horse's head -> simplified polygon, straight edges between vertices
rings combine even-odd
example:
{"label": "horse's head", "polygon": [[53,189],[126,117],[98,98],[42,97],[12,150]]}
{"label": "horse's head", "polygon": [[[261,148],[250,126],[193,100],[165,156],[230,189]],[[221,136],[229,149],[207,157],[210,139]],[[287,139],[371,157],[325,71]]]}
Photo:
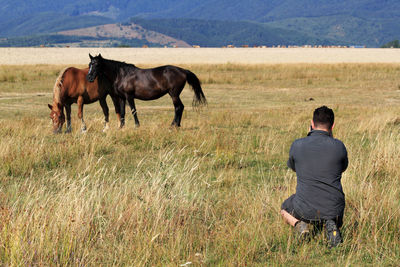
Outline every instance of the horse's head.
{"label": "horse's head", "polygon": [[58,106],[60,105],[52,105],[48,104],[48,108],[49,107],[51,111],[50,114],[50,118],[52,119],[53,129],[53,133],[60,133],[63,125],[65,121],[65,117],[61,107]]}
{"label": "horse's head", "polygon": [[90,60],[89,67],[89,71],[87,75],[87,80],[90,82],[94,82],[94,81],[98,75],[101,65],[103,59],[100,53],[99,55],[94,57],[89,54]]}

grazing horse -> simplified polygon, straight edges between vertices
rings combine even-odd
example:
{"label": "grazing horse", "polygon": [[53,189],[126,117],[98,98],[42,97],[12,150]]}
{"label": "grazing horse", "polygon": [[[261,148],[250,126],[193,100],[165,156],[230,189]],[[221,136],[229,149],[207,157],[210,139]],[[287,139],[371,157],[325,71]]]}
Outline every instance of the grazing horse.
{"label": "grazing horse", "polygon": [[[101,77],[93,82],[88,82],[86,79],[89,69],[78,69],[73,67],[69,67],[60,72],[60,73],[56,80],[53,90],[53,105],[47,104],[51,111],[50,116],[53,122],[53,133],[60,133],[65,120],[64,107],[66,111],[67,121],[66,133],[71,132],[71,106],[74,102],[78,104],[78,116],[81,121],[81,128],[82,132],[86,132],[86,125],[83,119],[83,105],[92,103],[99,100],[101,106],[105,117],[104,128],[103,132],[109,128],[108,121],[109,123],[109,110],[106,101],[106,97],[111,84],[107,80]],[[113,102],[119,104],[119,100],[114,98],[113,97]],[[120,115],[117,112],[118,120]]]}
{"label": "grazing horse", "polygon": [[136,126],[139,126],[139,122],[134,101],[135,98],[142,100],[152,100],[160,98],[168,93],[171,97],[175,108],[175,116],[172,123],[173,126],[180,127],[181,119],[184,108],[179,96],[187,81],[191,86],[194,92],[193,106],[206,104],[206,99],[202,90],[199,80],[195,74],[188,70],[169,65],[148,69],[141,69],[132,64],[106,59],[100,55],[93,57],[89,54],[90,60],[89,67],[89,71],[87,78],[90,82],[94,81],[96,77],[103,78],[107,78],[112,84],[110,95],[118,97],[120,103],[119,110],[121,118],[120,123],[120,127],[124,127],[125,109],[125,104],[127,100],[134,118]]}

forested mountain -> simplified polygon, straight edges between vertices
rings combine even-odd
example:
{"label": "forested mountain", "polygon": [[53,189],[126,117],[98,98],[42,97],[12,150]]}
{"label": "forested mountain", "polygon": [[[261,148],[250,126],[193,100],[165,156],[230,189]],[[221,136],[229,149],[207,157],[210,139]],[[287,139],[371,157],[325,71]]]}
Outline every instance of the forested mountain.
{"label": "forested mountain", "polygon": [[[400,28],[398,24],[400,16],[400,1],[396,0],[254,0],[148,0],[91,0],[83,1],[71,0],[66,2],[59,0],[0,0],[0,37],[20,36],[30,34],[54,33],[63,30],[81,28],[115,22],[127,22],[132,17],[146,19],[146,23],[151,24],[152,19],[189,19],[193,21],[223,21],[224,23],[241,21],[253,22],[257,30],[265,29],[265,36],[270,34],[272,29],[277,33],[280,29],[284,29],[283,33],[289,33],[296,35],[302,35],[304,40],[323,40],[340,44],[346,43],[363,44],[370,46],[379,46],[392,40],[400,38]],[[240,24],[245,28],[239,28],[238,32],[248,30],[248,24]],[[271,35],[266,41],[278,43]],[[164,25],[160,25],[166,32],[175,30],[165,29]],[[240,26],[231,23],[229,27]],[[237,34],[238,38],[245,35]],[[182,25],[183,21],[176,24]]]}
{"label": "forested mountain", "polygon": [[[320,38],[292,30],[276,28],[261,23],[241,21],[196,20],[190,19],[150,19],[132,18],[131,21],[142,26],[147,29],[168,35],[177,39],[184,40],[191,44],[203,46],[215,46],[219,47],[228,45],[241,46],[241,45],[258,46],[264,45],[268,46],[279,45],[295,45],[302,44],[317,45],[319,44],[332,45],[336,43],[335,39],[324,38]],[[343,44],[349,45],[345,41]]]}
{"label": "forested mountain", "polygon": [[127,0],[92,0],[82,1],[74,0],[66,1],[56,0],[52,1],[48,0],[0,0],[0,22],[6,21],[16,17],[32,15],[45,12],[54,12],[74,16],[90,14],[96,14],[119,20],[124,20],[131,17],[138,16],[149,18],[183,18],[223,20],[249,20],[261,22],[299,17],[318,17],[344,15],[367,19],[387,19],[400,17],[400,1],[396,0],[283,0],[249,0],[245,1],[239,0]]}

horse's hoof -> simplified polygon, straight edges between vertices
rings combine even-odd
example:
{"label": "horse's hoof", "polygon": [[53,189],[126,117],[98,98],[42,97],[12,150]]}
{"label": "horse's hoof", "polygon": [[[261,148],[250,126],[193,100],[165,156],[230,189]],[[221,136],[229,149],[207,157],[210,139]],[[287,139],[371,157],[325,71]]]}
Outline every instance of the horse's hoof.
{"label": "horse's hoof", "polygon": [[57,129],[53,130],[53,133],[56,134],[62,133],[62,127],[58,127]]}
{"label": "horse's hoof", "polygon": [[181,126],[175,123],[172,123],[171,126],[171,128],[177,129],[181,128],[179,127]]}
{"label": "horse's hoof", "polygon": [[110,128],[108,123],[105,123],[104,127],[102,131],[103,133],[108,131]]}
{"label": "horse's hoof", "polygon": [[68,129],[64,132],[67,134],[72,132],[72,129]]}

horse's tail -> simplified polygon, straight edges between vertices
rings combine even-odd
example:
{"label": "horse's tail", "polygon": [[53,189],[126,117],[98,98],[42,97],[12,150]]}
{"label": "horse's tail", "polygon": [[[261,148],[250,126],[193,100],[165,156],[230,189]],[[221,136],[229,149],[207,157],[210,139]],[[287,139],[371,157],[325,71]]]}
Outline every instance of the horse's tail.
{"label": "horse's tail", "polygon": [[60,71],[60,72],[55,82],[53,89],[53,101],[56,103],[60,103],[60,99],[61,89],[63,85],[63,80],[65,72],[70,68],[68,67]]}
{"label": "horse's tail", "polygon": [[196,107],[197,106],[202,105],[206,105],[207,103],[207,101],[201,87],[201,83],[197,76],[195,74],[188,70],[184,70],[186,71],[186,77],[187,81],[192,88],[194,92],[194,97],[192,105]]}

